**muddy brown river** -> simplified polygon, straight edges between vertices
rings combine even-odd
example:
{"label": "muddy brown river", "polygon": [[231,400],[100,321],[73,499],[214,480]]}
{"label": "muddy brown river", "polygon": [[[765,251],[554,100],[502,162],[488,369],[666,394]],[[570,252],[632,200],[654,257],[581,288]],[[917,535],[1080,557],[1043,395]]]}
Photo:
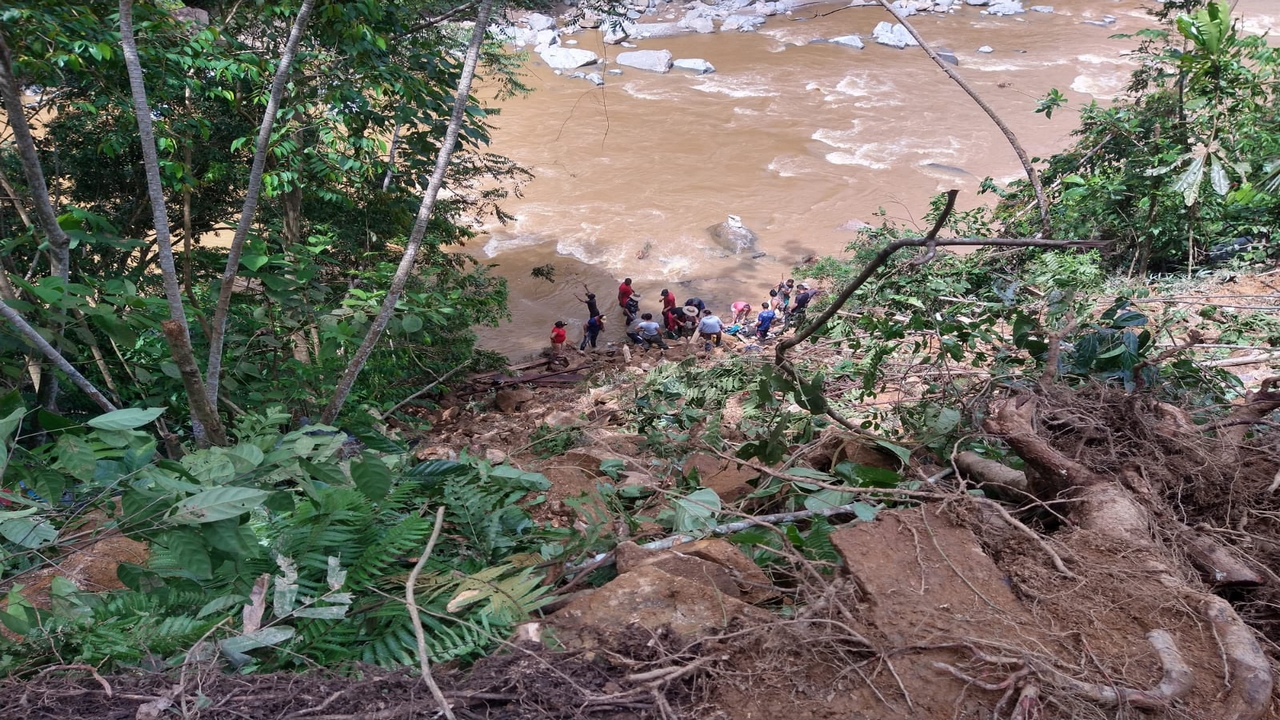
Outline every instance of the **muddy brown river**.
{"label": "muddy brown river", "polygon": [[[715,65],[716,73],[699,76],[677,70],[665,75],[627,68],[600,87],[555,73],[531,53],[525,77],[533,93],[501,102],[492,149],[529,169],[536,177],[503,206],[518,219],[468,244],[467,250],[510,281],[512,322],[480,332],[483,346],[520,359],[543,348],[555,319],[567,320],[574,345],[587,312],[572,296],[589,284],[614,322],[605,335],[611,340],[622,338],[615,290],[622,276],[633,277],[645,311],[660,308],[659,290],[670,287],[680,300],[697,295],[721,311],[737,300],[758,302],[806,255],[840,253],[853,236],[849,221],[878,222],[878,209],[900,222],[919,224],[931,195],[954,187],[961,191],[961,208],[984,202],[976,193],[983,176],[1006,182],[1022,175],[1017,158],[989,118],[917,48],[895,49],[870,42],[873,26],[892,17],[880,7],[849,8],[818,18],[841,5],[811,5],[771,18],[755,33],[731,32],[634,41],[642,49],[667,49],[677,58],[702,58]],[[1044,156],[1068,146],[1078,108],[1092,101],[1107,102],[1121,93],[1134,66],[1125,55],[1136,41],[1109,38],[1151,25],[1137,0],[1043,0],[1055,11],[993,18],[968,5],[948,16],[918,15],[909,19],[931,44],[955,51],[961,74],[1009,124],[1032,156]],[[727,256],[706,231],[732,213],[758,234],[765,257]],[[1247,31],[1261,32],[1280,24],[1280,0],[1239,0]],[[599,31],[586,30],[564,38],[609,59],[625,49],[602,44]],[[1033,112],[1038,98],[1057,87],[1071,102],[1050,120]],[[865,50],[812,41],[857,33],[866,41]],[[549,263],[556,267],[555,283],[530,277],[529,269]],[[1117,18],[1108,28],[1084,23],[1106,15]]]}

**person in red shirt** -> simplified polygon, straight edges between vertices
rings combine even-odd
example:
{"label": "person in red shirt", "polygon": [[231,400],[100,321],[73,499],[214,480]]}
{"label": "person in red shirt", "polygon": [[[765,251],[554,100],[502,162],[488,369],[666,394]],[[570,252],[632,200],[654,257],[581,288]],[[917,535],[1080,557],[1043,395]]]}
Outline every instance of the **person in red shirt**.
{"label": "person in red shirt", "polygon": [[677,307],[677,303],[675,296],[668,289],[664,289],[660,292],[663,299],[663,311],[664,313]]}
{"label": "person in red shirt", "polygon": [[619,306],[625,308],[628,301],[633,295],[638,298],[634,291],[631,278],[627,278],[619,285],[618,296],[618,300]]}
{"label": "person in red shirt", "polygon": [[567,324],[563,321],[556,321],[553,329],[551,333],[552,353],[553,357],[561,356],[567,336],[565,328]]}

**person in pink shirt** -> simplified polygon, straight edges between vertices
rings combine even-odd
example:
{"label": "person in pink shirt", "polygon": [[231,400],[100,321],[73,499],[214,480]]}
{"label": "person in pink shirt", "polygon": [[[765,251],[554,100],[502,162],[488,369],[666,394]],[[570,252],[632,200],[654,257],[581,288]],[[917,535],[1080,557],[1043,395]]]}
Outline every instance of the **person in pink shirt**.
{"label": "person in pink shirt", "polygon": [[745,321],[751,310],[751,303],[744,301],[738,301],[733,303],[731,307],[733,320],[731,324],[736,325],[742,324]]}

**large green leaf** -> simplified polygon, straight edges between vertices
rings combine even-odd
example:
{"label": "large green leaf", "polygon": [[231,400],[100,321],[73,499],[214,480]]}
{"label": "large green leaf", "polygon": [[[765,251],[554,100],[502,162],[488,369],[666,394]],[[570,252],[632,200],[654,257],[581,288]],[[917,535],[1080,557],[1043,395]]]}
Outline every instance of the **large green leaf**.
{"label": "large green leaf", "polygon": [[350,468],[352,478],[358,490],[371,500],[377,501],[385,497],[391,486],[392,480],[392,472],[382,460],[372,453],[364,453],[362,461],[353,463]]}
{"label": "large green leaf", "polygon": [[56,528],[50,523],[41,518],[20,517],[0,521],[0,534],[10,541],[27,548],[38,548],[52,543],[56,538],[58,533]]}
{"label": "large green leaf", "polygon": [[129,430],[140,427],[155,420],[164,412],[165,408],[126,408],[104,414],[89,420],[86,424],[93,428],[105,430]]}
{"label": "large green leaf", "polygon": [[680,499],[674,501],[675,510],[674,531],[679,533],[698,532],[706,531],[716,525],[716,516],[721,509],[721,501],[716,492],[708,488],[701,488]]}
{"label": "large green leaf", "polygon": [[270,496],[270,491],[239,487],[229,486],[210,489],[187,498],[178,503],[168,520],[177,524],[200,524],[233,518],[261,505]]}
{"label": "large green leaf", "polygon": [[200,534],[189,528],[179,528],[164,532],[157,537],[157,542],[168,550],[178,564],[177,570],[179,574],[201,580],[209,579],[212,575],[212,563],[205,543]]}

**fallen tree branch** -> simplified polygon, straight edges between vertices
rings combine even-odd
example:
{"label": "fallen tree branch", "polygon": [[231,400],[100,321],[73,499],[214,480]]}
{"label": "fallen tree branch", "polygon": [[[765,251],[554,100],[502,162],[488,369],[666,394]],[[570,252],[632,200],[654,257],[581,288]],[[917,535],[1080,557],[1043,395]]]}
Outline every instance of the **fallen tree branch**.
{"label": "fallen tree branch", "polygon": [[454,368],[442,376],[433,381],[423,388],[404,399],[385,412],[379,415],[380,418],[384,418],[393,414],[406,404],[419,397],[432,389],[469,365],[476,358],[472,358]]}
{"label": "fallen tree branch", "polygon": [[110,412],[117,409],[106,397],[47,341],[13,308],[0,300],[0,314],[25,338],[70,378],[73,383],[84,392],[105,411]]}
{"label": "fallen tree branch", "polygon": [[1188,339],[1183,343],[1172,346],[1153,357],[1143,359],[1134,365],[1131,370],[1134,383],[1135,391],[1139,391],[1143,388],[1145,381],[1140,372],[1147,367],[1157,366],[1172,357],[1203,342],[1203,335],[1198,329],[1191,329],[1188,334]]}

